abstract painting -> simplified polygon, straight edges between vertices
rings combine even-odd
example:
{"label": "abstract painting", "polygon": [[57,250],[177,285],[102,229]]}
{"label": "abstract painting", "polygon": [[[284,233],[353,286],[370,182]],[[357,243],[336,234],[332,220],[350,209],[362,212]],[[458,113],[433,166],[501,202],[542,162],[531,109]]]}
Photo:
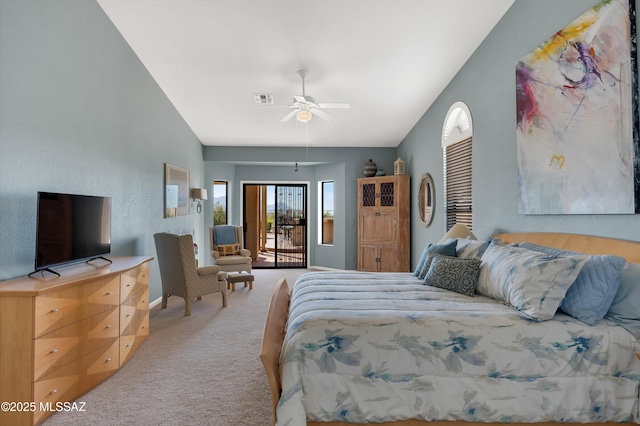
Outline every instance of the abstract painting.
{"label": "abstract painting", "polygon": [[640,212],[640,147],[638,131],[638,99],[635,30],[635,0],[604,0],[598,4],[518,61],[516,69],[518,182],[519,188],[519,210],[521,214],[631,214]]}

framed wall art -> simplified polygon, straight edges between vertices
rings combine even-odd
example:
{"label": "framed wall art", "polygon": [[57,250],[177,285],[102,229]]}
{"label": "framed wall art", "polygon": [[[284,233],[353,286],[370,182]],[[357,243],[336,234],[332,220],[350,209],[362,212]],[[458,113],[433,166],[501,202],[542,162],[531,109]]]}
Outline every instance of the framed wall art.
{"label": "framed wall art", "polygon": [[189,183],[190,181],[189,170],[165,163],[165,180],[164,217],[167,218],[189,214]]}
{"label": "framed wall art", "polygon": [[638,132],[638,83],[636,53],[635,0],[604,0],[565,27],[520,60],[516,65],[517,148],[519,199],[520,214],[629,214],[640,213],[640,145]]}

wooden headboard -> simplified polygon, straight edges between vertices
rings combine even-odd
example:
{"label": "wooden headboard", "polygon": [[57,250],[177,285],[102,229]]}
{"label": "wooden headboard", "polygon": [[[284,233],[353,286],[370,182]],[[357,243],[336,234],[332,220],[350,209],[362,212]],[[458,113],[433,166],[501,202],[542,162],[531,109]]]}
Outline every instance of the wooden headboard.
{"label": "wooden headboard", "polygon": [[508,243],[513,243],[528,242],[539,245],[551,247],[559,249],[573,251],[585,254],[598,255],[609,254],[623,257],[630,263],[640,263],[640,242],[603,237],[563,233],[529,232],[522,233],[506,233],[493,235],[494,237],[499,238]]}

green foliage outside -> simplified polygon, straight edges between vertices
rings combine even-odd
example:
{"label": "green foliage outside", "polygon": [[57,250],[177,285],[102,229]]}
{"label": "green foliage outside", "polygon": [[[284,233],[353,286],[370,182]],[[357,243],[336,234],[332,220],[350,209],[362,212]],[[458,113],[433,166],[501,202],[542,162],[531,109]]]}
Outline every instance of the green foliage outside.
{"label": "green foliage outside", "polygon": [[223,205],[219,202],[216,202],[214,206],[213,218],[214,220],[214,226],[217,225],[222,225],[227,224],[227,219],[226,210]]}

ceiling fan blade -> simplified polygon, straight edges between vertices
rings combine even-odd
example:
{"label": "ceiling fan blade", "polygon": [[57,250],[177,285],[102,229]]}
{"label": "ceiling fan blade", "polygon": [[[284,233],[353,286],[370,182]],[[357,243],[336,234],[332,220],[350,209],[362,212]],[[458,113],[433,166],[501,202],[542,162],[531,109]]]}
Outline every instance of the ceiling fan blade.
{"label": "ceiling fan blade", "polygon": [[309,110],[312,114],[316,115],[321,118],[322,118],[327,121],[331,121],[332,119],[332,117],[328,114],[316,108],[310,108]]}
{"label": "ceiling fan blade", "polygon": [[306,100],[304,96],[298,95],[293,95],[293,98],[295,102],[306,103]]}
{"label": "ceiling fan blade", "polygon": [[317,105],[321,108],[340,108],[347,109],[351,108],[349,103],[320,103]]}
{"label": "ceiling fan blade", "polygon": [[289,120],[296,115],[296,114],[299,110],[300,109],[295,109],[290,112],[283,118],[279,121],[281,122],[285,122]]}

